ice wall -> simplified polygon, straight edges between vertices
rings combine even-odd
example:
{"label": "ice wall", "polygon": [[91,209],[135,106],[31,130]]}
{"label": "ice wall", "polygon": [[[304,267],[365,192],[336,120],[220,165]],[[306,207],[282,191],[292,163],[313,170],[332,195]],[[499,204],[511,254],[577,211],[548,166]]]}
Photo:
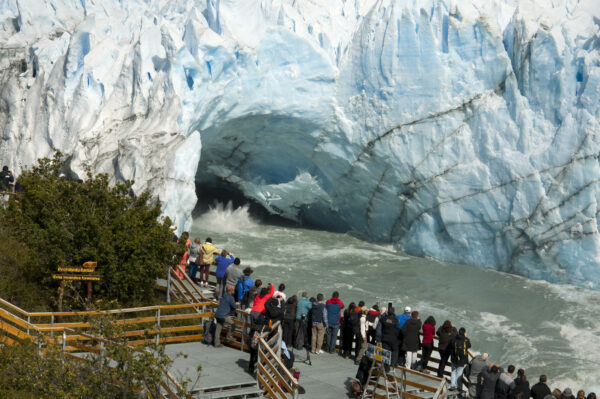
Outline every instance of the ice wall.
{"label": "ice wall", "polygon": [[180,229],[190,228],[190,215],[196,201],[195,185],[228,184],[272,212],[293,220],[330,229],[348,230],[371,240],[395,243],[411,254],[492,268],[553,281],[566,281],[595,288],[600,286],[600,243],[598,233],[600,78],[600,12],[592,0],[521,1],[365,0],[323,2],[267,0],[252,2],[239,0],[106,2],[0,0],[0,124],[3,136],[0,158],[17,170],[56,146],[69,156],[72,173],[81,174],[85,166],[136,182],[135,190],[149,189],[165,202],[165,213],[175,218]]}

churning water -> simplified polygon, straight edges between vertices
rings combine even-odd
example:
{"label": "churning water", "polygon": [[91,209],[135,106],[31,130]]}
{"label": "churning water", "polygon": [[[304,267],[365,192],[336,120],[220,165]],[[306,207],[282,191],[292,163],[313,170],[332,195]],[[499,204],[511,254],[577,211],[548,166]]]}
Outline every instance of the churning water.
{"label": "churning water", "polygon": [[466,328],[475,352],[489,352],[491,361],[525,369],[531,383],[536,383],[540,374],[548,374],[550,387],[600,392],[600,292],[567,285],[558,285],[485,269],[413,257],[397,251],[391,246],[382,246],[365,242],[348,235],[294,227],[264,224],[250,216],[247,207],[234,208],[217,204],[195,220],[191,235],[203,239],[210,235],[217,247],[231,251],[242,260],[242,268],[249,266],[255,270],[253,277],[279,284],[286,283],[288,296],[306,290],[312,297],[321,291],[327,299],[336,289],[344,302],[364,300],[368,305],[393,303],[397,310],[407,305],[419,311],[422,320],[433,314],[439,326],[446,319]]}

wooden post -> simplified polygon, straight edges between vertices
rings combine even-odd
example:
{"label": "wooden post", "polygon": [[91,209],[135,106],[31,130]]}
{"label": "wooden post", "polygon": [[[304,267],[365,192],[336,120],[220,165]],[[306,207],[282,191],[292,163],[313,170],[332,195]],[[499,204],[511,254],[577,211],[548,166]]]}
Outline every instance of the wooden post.
{"label": "wooden post", "polygon": [[87,300],[88,304],[91,304],[92,294],[92,281],[87,281]]}

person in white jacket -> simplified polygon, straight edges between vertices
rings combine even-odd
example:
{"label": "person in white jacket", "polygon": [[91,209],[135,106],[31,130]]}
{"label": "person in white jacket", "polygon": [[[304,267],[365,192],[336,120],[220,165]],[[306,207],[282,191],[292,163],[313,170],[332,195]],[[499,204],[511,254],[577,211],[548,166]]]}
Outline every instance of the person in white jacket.
{"label": "person in white jacket", "polygon": [[367,327],[366,316],[368,312],[368,308],[364,305],[361,309],[360,324],[360,340],[357,340],[358,343],[360,343],[360,348],[357,356],[355,360],[355,364],[359,364],[366,351],[367,343]]}

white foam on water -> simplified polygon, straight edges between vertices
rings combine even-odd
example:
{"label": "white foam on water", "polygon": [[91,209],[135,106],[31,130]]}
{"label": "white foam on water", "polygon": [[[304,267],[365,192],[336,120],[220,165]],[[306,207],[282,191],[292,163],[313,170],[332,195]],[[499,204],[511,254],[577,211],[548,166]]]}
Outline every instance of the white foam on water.
{"label": "white foam on water", "polygon": [[234,209],[230,201],[226,205],[218,202],[209,208],[209,210],[194,220],[194,226],[196,230],[220,233],[244,233],[253,236],[257,236],[260,225],[258,221],[251,217],[249,210],[249,206],[245,205]]}

